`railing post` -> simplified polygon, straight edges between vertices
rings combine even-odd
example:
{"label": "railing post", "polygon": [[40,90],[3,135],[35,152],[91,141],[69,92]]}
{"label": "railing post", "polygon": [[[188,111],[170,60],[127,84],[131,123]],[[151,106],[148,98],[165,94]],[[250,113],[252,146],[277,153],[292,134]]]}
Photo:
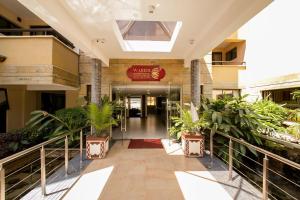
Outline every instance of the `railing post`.
{"label": "railing post", "polygon": [[41,191],[43,196],[47,195],[46,194],[46,173],[45,158],[45,150],[43,145],[40,150],[40,154],[41,166]]}
{"label": "railing post", "polygon": [[0,166],[0,200],[5,200],[5,170],[2,164]]}
{"label": "railing post", "polygon": [[210,136],[210,160],[211,158],[210,163],[211,161],[210,165],[212,166],[210,166],[212,169],[213,165],[213,132],[211,129]]}
{"label": "railing post", "polygon": [[80,170],[82,168],[83,156],[83,133],[81,128],[80,135]]}
{"label": "railing post", "polygon": [[267,156],[266,154],[263,160],[263,195],[262,199],[265,200],[269,199],[268,198],[268,171],[269,161]]}
{"label": "railing post", "polygon": [[69,162],[68,164],[69,160],[68,145],[68,136],[66,136],[65,139],[65,175],[67,176],[68,172],[68,168]]}
{"label": "railing post", "polygon": [[228,160],[229,168],[229,180],[232,181],[232,175],[233,161],[233,157],[232,153],[233,154],[232,144],[232,140],[230,137],[229,144],[229,162]]}

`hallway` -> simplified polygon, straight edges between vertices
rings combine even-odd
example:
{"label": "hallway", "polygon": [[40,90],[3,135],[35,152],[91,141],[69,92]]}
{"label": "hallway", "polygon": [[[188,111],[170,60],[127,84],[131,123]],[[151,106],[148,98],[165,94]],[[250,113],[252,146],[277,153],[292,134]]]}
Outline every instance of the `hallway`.
{"label": "hallway", "polygon": [[[127,131],[124,133],[123,138],[126,139],[152,139],[163,138],[167,138],[167,129],[165,124],[161,116],[152,114],[145,118],[135,117],[127,118]],[[122,139],[122,134],[120,128],[121,127],[118,127],[113,129],[112,135],[113,139]]]}

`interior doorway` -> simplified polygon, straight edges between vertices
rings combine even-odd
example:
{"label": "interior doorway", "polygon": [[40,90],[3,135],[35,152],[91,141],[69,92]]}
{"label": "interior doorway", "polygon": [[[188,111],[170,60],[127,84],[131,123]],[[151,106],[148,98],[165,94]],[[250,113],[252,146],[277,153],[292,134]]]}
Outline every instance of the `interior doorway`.
{"label": "interior doorway", "polygon": [[118,103],[122,107],[118,117],[120,122],[118,126],[114,127],[112,131],[112,139],[145,139],[168,138],[168,133],[167,135],[172,113],[171,109],[177,109],[176,104],[181,104],[181,86],[159,85],[155,86],[141,85],[125,85],[119,86],[117,85],[112,87],[112,100]]}

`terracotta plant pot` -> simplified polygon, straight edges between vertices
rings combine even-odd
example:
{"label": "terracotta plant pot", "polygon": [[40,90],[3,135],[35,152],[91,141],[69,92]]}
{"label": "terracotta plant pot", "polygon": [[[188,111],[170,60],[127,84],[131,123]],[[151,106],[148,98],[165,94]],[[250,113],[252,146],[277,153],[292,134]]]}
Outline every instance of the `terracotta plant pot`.
{"label": "terracotta plant pot", "polygon": [[190,157],[203,157],[204,155],[204,147],[205,149],[204,143],[204,139],[205,139],[204,135],[200,134],[196,134],[184,133],[182,135],[182,148],[185,156]]}
{"label": "terracotta plant pot", "polygon": [[86,155],[87,159],[100,159],[105,158],[107,151],[108,153],[109,145],[109,136],[102,137],[92,136],[87,136],[86,141]]}

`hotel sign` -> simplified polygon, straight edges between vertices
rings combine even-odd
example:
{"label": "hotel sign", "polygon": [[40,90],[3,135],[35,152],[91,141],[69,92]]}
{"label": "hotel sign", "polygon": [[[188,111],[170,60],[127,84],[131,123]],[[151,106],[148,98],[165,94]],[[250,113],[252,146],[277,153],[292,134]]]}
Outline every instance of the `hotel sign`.
{"label": "hotel sign", "polygon": [[158,65],[132,65],[127,71],[127,76],[133,81],[160,81],[166,75],[165,70]]}

